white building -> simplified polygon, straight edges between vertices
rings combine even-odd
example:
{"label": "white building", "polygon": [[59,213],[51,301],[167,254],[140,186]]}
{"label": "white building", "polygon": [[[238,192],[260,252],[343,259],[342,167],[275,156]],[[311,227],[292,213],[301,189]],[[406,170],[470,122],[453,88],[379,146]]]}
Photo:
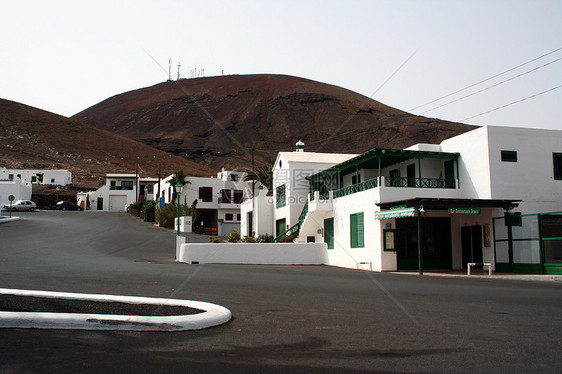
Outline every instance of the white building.
{"label": "white building", "polygon": [[[437,269],[463,269],[468,262],[489,263],[499,271],[513,271],[543,273],[562,273],[562,131],[486,126],[446,140],[437,145],[419,144],[403,150],[374,149],[358,156],[342,155],[342,160],[310,175],[309,170],[318,165],[299,164],[281,152],[275,163],[275,171],[288,169],[286,173],[274,173],[275,198],[267,201],[273,212],[268,219],[275,223],[277,240],[286,235],[298,235],[297,242],[326,242],[328,248],[329,264],[353,268],[371,268],[378,271]],[[250,212],[264,202],[257,199],[245,205],[245,213]],[[293,152],[298,161],[308,152]],[[253,217],[253,221],[262,221],[268,217]],[[257,229],[256,235],[266,233]],[[333,162],[333,155],[326,155]],[[260,211],[268,212],[260,206]]]}
{"label": "white building", "polygon": [[136,202],[144,200],[145,190],[147,193],[146,200],[154,200],[153,188],[154,184],[159,179],[151,177],[140,177],[136,174],[130,174],[111,173],[106,174],[104,186],[95,191],[87,192],[81,192],[77,194],[78,204],[86,210],[99,210],[124,211],[127,206]]}
{"label": "white building", "polygon": [[[191,206],[196,201],[196,208],[199,215],[193,226],[208,235],[228,235],[234,230],[240,231],[241,212],[240,207],[243,201],[251,197],[252,183],[244,180],[248,173],[235,171],[223,171],[217,173],[217,177],[186,177],[187,181],[179,198],[181,204]],[[169,183],[173,176],[172,174],[160,182],[159,195],[163,203],[170,203],[173,195],[173,186]],[[153,188],[158,191],[158,183]]]}
{"label": "white building", "polygon": [[66,186],[72,184],[72,173],[67,170],[53,170],[31,169],[14,169],[0,168],[0,180],[13,180],[18,179],[35,184],[51,185]]}
{"label": "white building", "polygon": [[11,180],[0,180],[0,207],[10,203],[9,198],[10,194],[14,196],[14,201],[21,200],[30,200],[32,195],[32,186],[30,182],[27,182],[18,178]]}

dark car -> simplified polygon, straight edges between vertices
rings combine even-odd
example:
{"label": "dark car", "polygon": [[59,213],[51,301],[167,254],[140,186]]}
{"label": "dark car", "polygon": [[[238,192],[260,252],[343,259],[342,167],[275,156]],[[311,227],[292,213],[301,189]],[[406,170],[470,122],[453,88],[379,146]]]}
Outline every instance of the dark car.
{"label": "dark car", "polygon": [[56,209],[59,210],[83,210],[80,206],[75,203],[71,201],[59,201],[56,205]]}

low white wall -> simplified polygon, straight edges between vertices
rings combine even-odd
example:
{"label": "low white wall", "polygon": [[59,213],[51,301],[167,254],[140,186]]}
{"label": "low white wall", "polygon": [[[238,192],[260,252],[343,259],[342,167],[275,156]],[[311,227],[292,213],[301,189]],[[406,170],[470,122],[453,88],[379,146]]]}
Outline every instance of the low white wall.
{"label": "low white wall", "polygon": [[295,243],[189,243],[181,245],[178,261],[186,263],[225,263],[248,264],[267,264],[290,265],[300,264],[305,265],[315,265],[328,264],[327,247],[325,243],[305,243],[301,244]]}

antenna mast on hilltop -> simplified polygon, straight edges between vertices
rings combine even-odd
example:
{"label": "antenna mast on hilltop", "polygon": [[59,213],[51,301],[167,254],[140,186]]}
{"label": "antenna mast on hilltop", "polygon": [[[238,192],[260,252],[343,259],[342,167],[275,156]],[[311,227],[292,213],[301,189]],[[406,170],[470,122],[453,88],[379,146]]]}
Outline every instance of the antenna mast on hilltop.
{"label": "antenna mast on hilltop", "polygon": [[180,80],[180,68],[181,64],[178,60],[178,66],[177,64],[178,69],[177,74],[177,80]]}
{"label": "antenna mast on hilltop", "polygon": [[171,81],[172,80],[171,75],[171,71],[172,61],[170,57],[169,62],[169,76],[168,81]]}

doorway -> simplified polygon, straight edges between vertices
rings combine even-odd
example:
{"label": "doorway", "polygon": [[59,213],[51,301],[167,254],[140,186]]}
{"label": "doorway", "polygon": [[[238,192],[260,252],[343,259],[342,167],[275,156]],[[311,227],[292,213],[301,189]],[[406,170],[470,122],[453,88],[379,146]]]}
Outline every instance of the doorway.
{"label": "doorway", "polygon": [[[482,225],[475,225],[473,226],[467,226],[461,227],[462,258],[463,264],[462,263],[463,269],[467,269],[467,263],[483,263],[483,250],[482,229]],[[476,269],[482,269],[482,266],[475,266]]]}
{"label": "doorway", "polygon": [[[449,217],[427,217],[422,219],[422,231],[423,269],[452,269],[452,255],[451,222]],[[395,235],[397,255],[397,270],[415,270],[419,268],[418,255],[418,239],[417,218],[401,218],[396,220],[396,235]]]}
{"label": "doorway", "polygon": [[276,237],[277,237],[284,233],[287,229],[286,225],[286,221],[284,218],[276,221]]}
{"label": "doorway", "polygon": [[98,197],[97,200],[97,210],[103,210],[103,197]]}

